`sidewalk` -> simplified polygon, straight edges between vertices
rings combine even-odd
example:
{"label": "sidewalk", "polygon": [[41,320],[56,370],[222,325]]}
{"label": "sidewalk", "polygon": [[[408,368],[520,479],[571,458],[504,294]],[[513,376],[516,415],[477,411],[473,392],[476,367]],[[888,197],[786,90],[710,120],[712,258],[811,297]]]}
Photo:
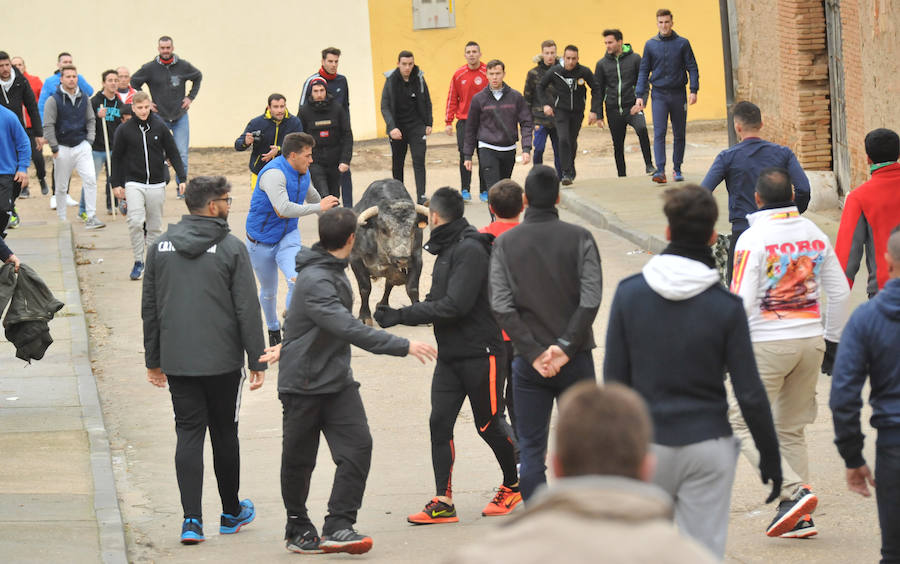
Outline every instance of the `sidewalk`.
{"label": "sidewalk", "polygon": [[122,520],[118,504],[108,442],[95,381],[90,365],[86,319],[81,303],[70,225],[31,220],[18,229],[9,231],[7,242],[21,261],[35,268],[57,298],[67,304],[49,324],[53,342],[42,360],[28,365],[15,357],[14,347],[4,339],[0,347],[0,362],[4,368],[0,378],[0,529],[0,553],[6,562],[127,562]]}

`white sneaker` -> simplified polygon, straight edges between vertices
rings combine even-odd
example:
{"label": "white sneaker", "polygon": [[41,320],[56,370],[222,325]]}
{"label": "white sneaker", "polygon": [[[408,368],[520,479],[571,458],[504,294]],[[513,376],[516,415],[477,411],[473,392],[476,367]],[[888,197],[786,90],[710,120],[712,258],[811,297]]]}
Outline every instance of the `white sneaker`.
{"label": "white sneaker", "polygon": [[66,199],[67,197],[67,206],[71,207],[80,205],[79,204],[79,202],[75,200],[70,196],[67,193]]}
{"label": "white sneaker", "polygon": [[57,208],[56,198],[53,194],[50,198],[50,208],[54,210]]}

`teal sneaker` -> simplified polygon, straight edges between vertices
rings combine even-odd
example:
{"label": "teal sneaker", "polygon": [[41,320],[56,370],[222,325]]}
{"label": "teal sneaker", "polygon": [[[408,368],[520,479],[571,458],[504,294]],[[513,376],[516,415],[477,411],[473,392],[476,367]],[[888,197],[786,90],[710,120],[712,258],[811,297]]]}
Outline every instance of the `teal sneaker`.
{"label": "teal sneaker", "polygon": [[242,526],[248,524],[254,520],[256,514],[254,506],[251,500],[245,499],[240,502],[241,510],[239,514],[235,516],[233,515],[222,513],[220,523],[220,534],[233,534],[238,532]]}

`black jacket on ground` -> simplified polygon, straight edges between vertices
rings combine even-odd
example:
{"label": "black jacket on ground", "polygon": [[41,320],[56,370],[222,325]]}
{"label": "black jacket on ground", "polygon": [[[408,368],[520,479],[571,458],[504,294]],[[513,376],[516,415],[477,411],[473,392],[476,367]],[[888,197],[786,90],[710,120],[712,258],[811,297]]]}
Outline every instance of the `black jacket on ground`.
{"label": "black jacket on ground", "polygon": [[544,74],[552,67],[545,65],[540,55],[535,58],[537,65],[528,71],[522,94],[532,113],[534,124],[544,127],[554,127],[555,123],[555,119],[551,116],[544,115],[542,99],[537,93],[537,87]]}
{"label": "black jacket on ground", "polygon": [[16,348],[16,357],[30,363],[32,359],[40,361],[53,340],[50,336],[48,323],[65,304],[55,298],[43,281],[29,265],[21,264],[17,275],[12,264],[7,264],[0,267],[0,313],[10,304],[3,322],[6,337]]}
{"label": "black jacket on ground", "polygon": [[[382,94],[380,108],[388,133],[395,128],[399,128],[402,124],[398,123],[398,105],[400,101],[399,97],[405,93],[406,89],[399,68],[386,74],[386,79]],[[415,95],[414,102],[418,119],[427,127],[431,127],[433,123],[432,104],[428,88],[423,75],[418,66],[414,66],[409,78],[409,92]]]}
{"label": "black jacket on ground", "polygon": [[580,64],[570,71],[565,69],[561,63],[550,68],[541,79],[537,87],[538,99],[542,105],[548,105],[555,109],[584,114],[587,89],[591,88],[591,112],[598,113],[602,110],[602,92],[597,88],[593,74],[588,67]]}
{"label": "black jacket on ground", "polygon": [[[202,73],[189,62],[173,54],[174,61],[168,65],[161,63],[159,57],[145,64],[136,72],[132,75],[130,83],[133,88],[140,91],[144,84],[148,84],[153,101],[156,105],[160,116],[165,120],[174,121],[180,118],[187,111],[182,108],[183,99],[187,97],[194,101],[199,91],[202,78]],[[191,90],[186,94],[186,81],[191,81]]]}
{"label": "black jacket on ground", "polygon": [[[618,57],[608,53],[597,62],[594,74],[599,96],[604,97],[607,112],[620,116],[627,116],[636,102],[635,89],[641,60],[641,56],[634,52],[630,44],[624,44],[622,52]],[[599,105],[598,117],[602,119],[603,115],[603,105]]]}
{"label": "black jacket on ground", "polygon": [[349,260],[336,258],[317,243],[310,247],[303,247],[296,256],[297,279],[286,319],[279,364],[278,393],[311,395],[337,393],[355,382],[351,367],[351,344],[377,354],[387,354],[395,356],[407,356],[409,349],[409,341],[366,325],[352,315],[353,291],[345,272]]}
{"label": "black jacket on ground", "polygon": [[314,138],[316,143],[313,149],[313,162],[329,166],[335,166],[341,163],[349,164],[352,158],[353,138],[349,113],[343,106],[339,105],[331,95],[327,94],[325,100],[316,102],[310,98],[300,109],[300,119],[303,126],[303,130]]}
{"label": "black jacket on ground", "polygon": [[437,256],[432,274],[432,286],[424,301],[400,309],[400,323],[407,325],[416,325],[432,323],[440,358],[446,361],[466,358],[485,357],[497,354],[504,347],[500,330],[490,310],[488,282],[490,254],[493,236],[480,233],[463,218],[434,228],[430,240],[424,245],[424,249]]}
{"label": "black jacket on ground", "polygon": [[167,167],[166,158],[172,163],[179,183],[187,181],[183,163],[171,132],[159,116],[151,113],[145,122],[135,116],[117,129],[111,157],[112,165],[111,186],[120,187],[130,181],[146,184],[164,183]]}
{"label": "black jacket on ground", "polygon": [[8,91],[4,90],[0,85],[0,104],[10,110],[18,116],[23,127],[25,127],[25,122],[22,107],[24,106],[31,120],[31,128],[39,132],[42,131],[42,123],[38,109],[36,98],[33,90],[28,80],[17,69],[13,68],[14,77],[12,85]]}
{"label": "black jacket on ground", "polygon": [[496,99],[489,86],[484,89],[472,98],[466,122],[466,133],[463,151],[463,155],[470,160],[480,141],[502,147],[514,145],[519,141],[519,127],[521,127],[522,152],[530,154],[534,129],[531,112],[522,95],[504,83],[500,100]]}
{"label": "black jacket on ground", "polygon": [[264,350],[263,327],[256,283],[245,244],[229,232],[227,220],[220,218],[185,214],[178,224],[170,224],[168,228],[148,250],[142,290],[142,312],[146,367],[161,368],[164,373],[181,376],[212,376],[238,371],[244,367],[244,351],[251,370],[265,370],[267,365],[258,361]]}
{"label": "black jacket on ground", "polygon": [[502,234],[494,243],[490,275],[492,308],[500,325],[511,338],[517,355],[523,356],[530,364],[551,345],[559,345],[570,358],[576,353],[592,349],[595,345],[591,327],[600,305],[602,296],[602,276],[600,258],[593,236],[583,227],[559,221],[557,208],[543,209],[528,207],[521,225]]}

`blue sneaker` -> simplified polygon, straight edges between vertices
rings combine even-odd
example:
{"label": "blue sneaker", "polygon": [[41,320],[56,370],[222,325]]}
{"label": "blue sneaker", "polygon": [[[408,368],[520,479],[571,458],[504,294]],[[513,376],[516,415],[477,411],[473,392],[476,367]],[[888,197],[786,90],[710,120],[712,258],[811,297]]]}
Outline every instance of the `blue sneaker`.
{"label": "blue sneaker", "polygon": [[461,193],[462,197],[465,202],[467,202],[471,201],[471,195],[469,190],[462,190]]}
{"label": "blue sneaker", "polygon": [[256,513],[253,503],[248,499],[240,501],[241,511],[237,516],[222,513],[220,523],[220,534],[233,534],[238,532],[242,526],[248,524],[254,520]]}
{"label": "blue sneaker", "polygon": [[684,181],[684,178],[681,172],[682,171],[677,171],[674,171],[674,180],[675,182],[679,182]]}
{"label": "blue sneaker", "polygon": [[145,265],[141,262],[135,262],[132,270],[130,274],[131,280],[138,280],[142,277],[142,273]]}
{"label": "blue sneaker", "polygon": [[488,193],[486,192],[481,192],[479,198],[481,202],[486,203],[488,202]]}
{"label": "blue sneaker", "polygon": [[205,541],[202,528],[202,523],[200,520],[192,518],[188,518],[184,520],[181,536],[181,543],[188,545],[196,544]]}

